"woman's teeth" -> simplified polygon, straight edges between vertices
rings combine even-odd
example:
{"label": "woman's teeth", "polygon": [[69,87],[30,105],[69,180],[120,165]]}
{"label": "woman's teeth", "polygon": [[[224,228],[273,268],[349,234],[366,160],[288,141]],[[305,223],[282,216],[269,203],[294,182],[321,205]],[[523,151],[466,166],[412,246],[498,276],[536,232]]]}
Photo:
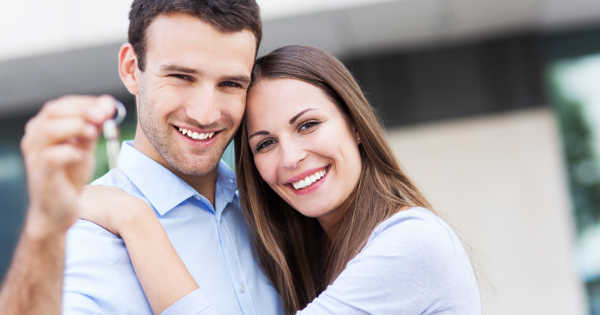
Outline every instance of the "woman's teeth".
{"label": "woman's teeth", "polygon": [[326,174],[326,171],[323,169],[311,175],[310,175],[303,179],[292,183],[293,188],[297,190],[310,186],[310,185],[319,180]]}
{"label": "woman's teeth", "polygon": [[193,132],[193,131],[182,128],[179,128],[179,132],[188,137],[195,140],[205,140],[213,137],[215,133],[214,132],[208,133],[201,133]]}

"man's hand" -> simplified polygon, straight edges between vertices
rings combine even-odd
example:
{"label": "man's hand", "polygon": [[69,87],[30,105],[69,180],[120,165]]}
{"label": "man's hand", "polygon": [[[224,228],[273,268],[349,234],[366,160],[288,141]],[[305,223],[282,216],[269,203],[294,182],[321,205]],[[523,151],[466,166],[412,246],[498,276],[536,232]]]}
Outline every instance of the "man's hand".
{"label": "man's hand", "polygon": [[105,96],[101,97],[81,96],[67,96],[45,104],[39,113],[27,123],[25,133],[21,143],[27,174],[29,198],[29,208],[23,231],[13,257],[12,263],[5,277],[3,286],[0,292],[0,314],[20,314],[25,315],[46,314],[57,315],[62,313],[61,308],[65,250],[66,231],[74,223],[78,216],[78,198],[83,187],[90,178],[94,164],[93,153],[101,124],[112,116],[115,109],[112,98]]}
{"label": "man's hand", "polygon": [[78,219],[78,197],[83,187],[89,180],[94,168],[94,151],[102,123],[113,116],[115,108],[113,99],[108,96],[97,97],[91,96],[66,96],[45,104],[38,114],[27,123],[21,145],[26,168],[29,196],[29,208],[24,232],[40,238],[63,233]]}

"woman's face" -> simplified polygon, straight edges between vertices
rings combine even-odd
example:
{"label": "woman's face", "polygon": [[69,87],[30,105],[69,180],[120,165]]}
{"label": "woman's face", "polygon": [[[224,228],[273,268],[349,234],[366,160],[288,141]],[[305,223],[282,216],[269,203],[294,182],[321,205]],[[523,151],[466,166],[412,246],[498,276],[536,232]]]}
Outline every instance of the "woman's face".
{"label": "woman's face", "polygon": [[280,196],[293,207],[304,215],[318,218],[322,225],[335,223],[344,215],[337,209],[350,195],[357,184],[361,171],[361,161],[356,135],[346,116],[340,109],[320,88],[300,80],[290,79],[263,79],[251,88],[248,95],[246,116],[250,148],[254,155],[254,162],[263,180]]}

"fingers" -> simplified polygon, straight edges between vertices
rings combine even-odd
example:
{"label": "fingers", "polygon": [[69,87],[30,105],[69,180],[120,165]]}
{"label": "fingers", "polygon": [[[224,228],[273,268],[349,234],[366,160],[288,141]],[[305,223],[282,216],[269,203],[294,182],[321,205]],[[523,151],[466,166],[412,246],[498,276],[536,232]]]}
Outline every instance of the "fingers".
{"label": "fingers", "polygon": [[34,137],[39,140],[41,145],[49,145],[67,142],[71,142],[75,139],[83,141],[93,141],[98,135],[99,130],[96,126],[81,119],[67,118],[62,118],[47,121],[42,123],[34,124],[29,127],[28,134],[35,134]]}
{"label": "fingers", "polygon": [[48,119],[70,117],[77,117],[98,125],[105,121],[107,119],[111,118],[115,111],[115,100],[109,96],[78,96],[66,96],[49,102],[45,104],[40,112],[40,116]]}
{"label": "fingers", "polygon": [[40,150],[49,145],[60,144],[68,142],[76,145],[80,145],[87,148],[91,148],[99,133],[101,123],[112,117],[115,111],[115,100],[109,96],[94,97],[96,96],[66,96],[46,103],[38,114],[26,124],[24,137],[21,144],[23,153]]}
{"label": "fingers", "polygon": [[53,146],[47,149],[42,152],[41,157],[47,167],[47,170],[56,170],[61,169],[68,165],[78,163],[85,158],[85,153],[73,146],[69,144],[62,144]]}
{"label": "fingers", "polygon": [[43,151],[55,145],[67,144],[84,149],[91,149],[97,138],[99,131],[95,125],[80,119],[71,118],[51,119],[43,119],[36,117],[27,124],[25,135],[22,140],[21,145],[24,155],[30,155],[34,152]]}

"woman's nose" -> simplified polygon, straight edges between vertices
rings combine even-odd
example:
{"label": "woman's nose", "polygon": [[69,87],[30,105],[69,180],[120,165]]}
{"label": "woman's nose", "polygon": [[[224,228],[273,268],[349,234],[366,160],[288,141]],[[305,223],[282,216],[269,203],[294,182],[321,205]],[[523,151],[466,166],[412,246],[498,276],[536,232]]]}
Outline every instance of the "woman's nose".
{"label": "woman's nose", "polygon": [[299,144],[293,141],[287,139],[283,141],[280,141],[281,155],[281,162],[283,167],[290,169],[294,169],[300,166],[301,162],[306,158],[307,154],[306,150]]}

